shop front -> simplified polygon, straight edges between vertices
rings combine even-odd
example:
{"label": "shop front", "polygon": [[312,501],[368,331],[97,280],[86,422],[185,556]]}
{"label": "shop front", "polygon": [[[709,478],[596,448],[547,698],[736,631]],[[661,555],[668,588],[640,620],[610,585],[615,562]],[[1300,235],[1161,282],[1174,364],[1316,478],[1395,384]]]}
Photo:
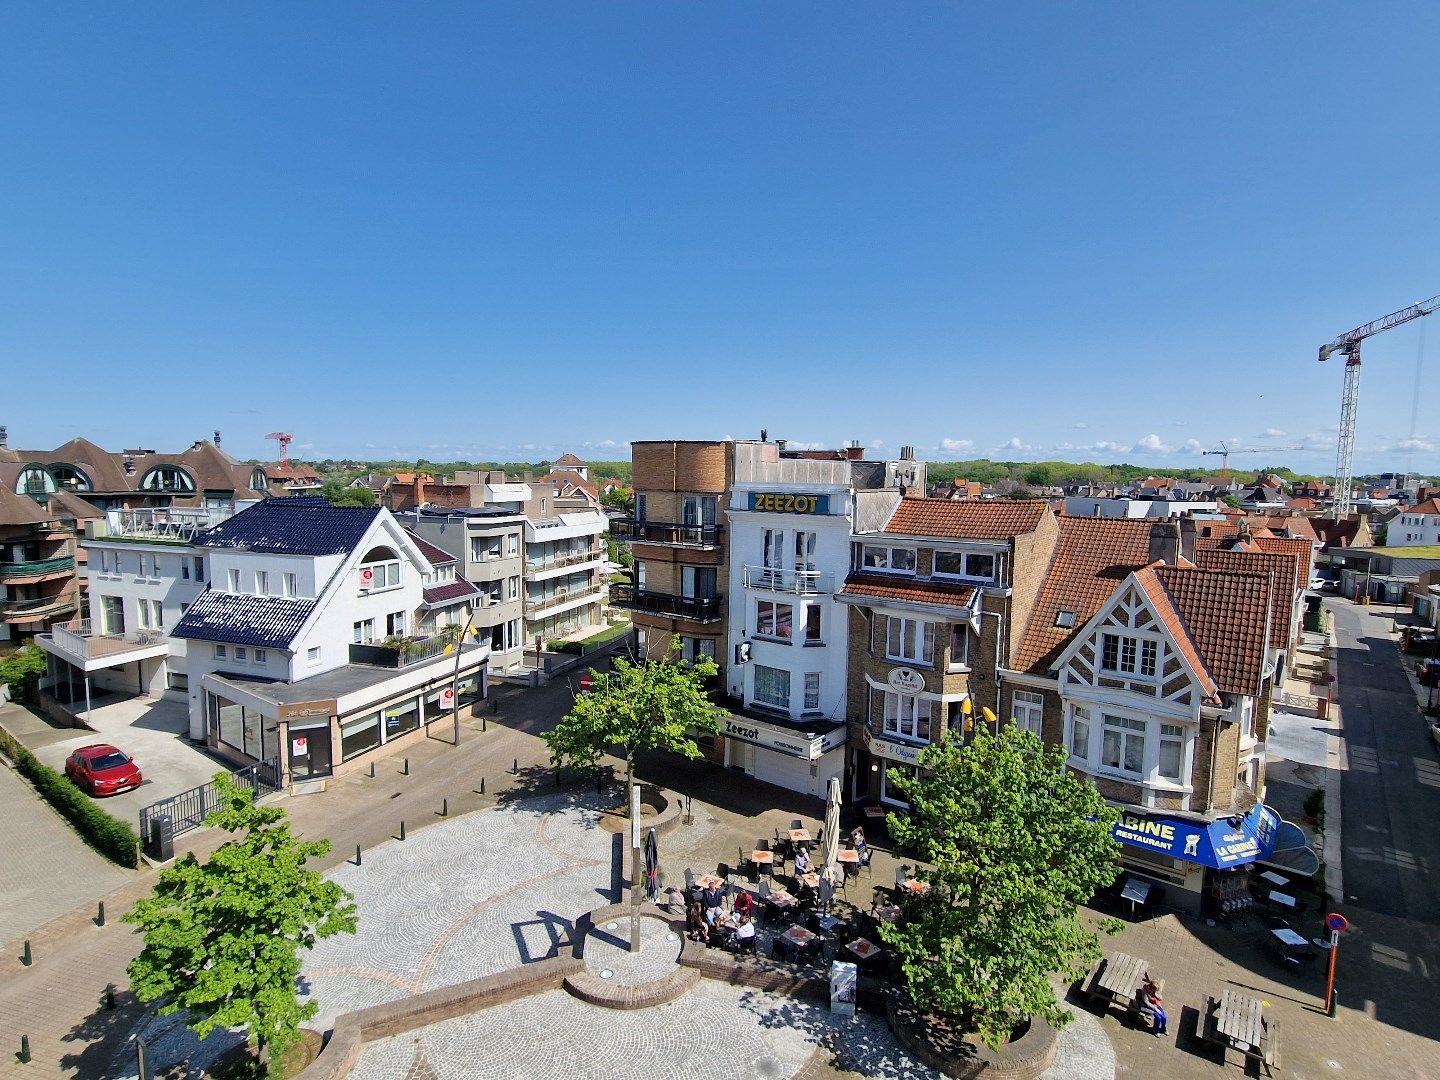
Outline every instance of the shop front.
{"label": "shop front", "polygon": [[1121,865],[1136,876],[1166,886],[1168,902],[1196,913],[1226,910],[1225,905],[1240,901],[1247,895],[1248,866],[1273,854],[1280,820],[1276,812],[1258,803],[1249,813],[1216,820],[1185,816],[1153,814],[1127,806],[1111,833],[1121,845]]}
{"label": "shop front", "polygon": [[723,719],[721,729],[725,750],[725,764],[759,780],[824,799],[830,778],[843,776],[845,729],[843,722],[809,721],[792,724],[779,720],[762,720],[748,716],[731,714]]}
{"label": "shop front", "polygon": [[862,745],[856,752],[851,781],[853,799],[858,802],[877,802],[889,807],[907,810],[909,805],[895,781],[896,776],[913,777],[919,774],[918,760],[926,745],[884,738],[864,729],[862,733]]}

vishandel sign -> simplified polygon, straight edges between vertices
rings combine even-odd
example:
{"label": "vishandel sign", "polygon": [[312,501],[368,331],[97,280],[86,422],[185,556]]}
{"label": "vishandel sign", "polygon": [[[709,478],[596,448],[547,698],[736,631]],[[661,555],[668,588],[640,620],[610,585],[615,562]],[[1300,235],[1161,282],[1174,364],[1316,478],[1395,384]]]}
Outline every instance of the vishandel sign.
{"label": "vishandel sign", "polygon": [[1175,818],[1124,813],[1111,832],[1117,841],[1179,859],[1218,869],[1247,864],[1273,854],[1278,815],[1263,804],[1255,807],[1235,825],[1224,819],[1206,824]]}

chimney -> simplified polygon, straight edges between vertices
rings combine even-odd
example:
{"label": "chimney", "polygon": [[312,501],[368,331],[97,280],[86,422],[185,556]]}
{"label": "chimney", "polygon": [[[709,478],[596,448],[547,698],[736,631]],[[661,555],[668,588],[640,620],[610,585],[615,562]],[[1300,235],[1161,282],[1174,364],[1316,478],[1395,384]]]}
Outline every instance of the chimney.
{"label": "chimney", "polygon": [[907,461],[911,461],[915,460],[915,448],[911,445],[901,446],[900,453],[900,460]]}
{"label": "chimney", "polygon": [[213,440],[214,444],[218,449],[221,445],[221,433],[218,429],[213,432]]}
{"label": "chimney", "polygon": [[1181,552],[1181,535],[1179,526],[1174,521],[1157,521],[1150,527],[1148,556],[1149,562],[1153,563],[1158,561],[1170,566],[1177,565]]}
{"label": "chimney", "polygon": [[782,439],[777,439],[776,444],[780,452],[784,452],[788,443],[788,440]]}
{"label": "chimney", "polygon": [[845,456],[848,460],[855,461],[863,460],[864,456],[864,449],[859,440],[851,440],[846,448]]}
{"label": "chimney", "polygon": [[4,425],[0,425],[0,450],[4,450],[8,449],[8,427]]}
{"label": "chimney", "polygon": [[1180,535],[1180,553],[1182,558],[1193,563],[1195,556],[1196,536],[1197,532],[1195,520],[1188,516],[1181,519],[1179,523]]}
{"label": "chimney", "polygon": [[417,468],[413,478],[413,487],[412,491],[414,506],[418,510],[425,502],[425,483],[424,474]]}
{"label": "chimney", "polygon": [[763,443],[768,441],[768,429],[762,428],[760,432],[760,441]]}

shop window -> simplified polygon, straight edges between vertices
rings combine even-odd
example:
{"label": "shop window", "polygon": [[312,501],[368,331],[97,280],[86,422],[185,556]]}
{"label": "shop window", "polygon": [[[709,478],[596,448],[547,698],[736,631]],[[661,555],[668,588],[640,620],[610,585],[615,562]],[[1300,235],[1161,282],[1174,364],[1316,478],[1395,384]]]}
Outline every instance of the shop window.
{"label": "shop window", "polygon": [[380,739],[380,713],[376,712],[342,723],[342,760],[349,760],[379,745]]}
{"label": "shop window", "polygon": [[414,730],[420,726],[421,715],[418,701],[409,701],[391,707],[385,711],[385,737],[387,741]]}

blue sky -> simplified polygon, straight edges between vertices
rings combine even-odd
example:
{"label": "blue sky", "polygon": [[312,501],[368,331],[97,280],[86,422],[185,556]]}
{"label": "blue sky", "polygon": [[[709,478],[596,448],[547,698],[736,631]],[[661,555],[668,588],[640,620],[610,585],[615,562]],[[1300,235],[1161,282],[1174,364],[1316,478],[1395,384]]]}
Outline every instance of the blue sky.
{"label": "blue sky", "polygon": [[[909,442],[934,459],[977,456],[1198,464],[1200,446],[1308,446],[1309,450],[1233,459],[1331,470],[1342,368],[1315,362],[1317,346],[1344,330],[1440,291],[1436,208],[1439,6],[1432,4],[407,4],[9,5],[0,14],[0,359],[0,417],[16,446],[49,446],[80,432],[107,446],[180,447],[219,428],[237,456],[270,455],[265,432],[290,430],[300,456],[510,458],[622,456],[631,438],[771,435],[831,446],[855,437],[883,452]],[[1367,344],[1356,464],[1440,471],[1439,325],[1429,330],[1415,445],[1407,448],[1422,329],[1414,323]]]}

